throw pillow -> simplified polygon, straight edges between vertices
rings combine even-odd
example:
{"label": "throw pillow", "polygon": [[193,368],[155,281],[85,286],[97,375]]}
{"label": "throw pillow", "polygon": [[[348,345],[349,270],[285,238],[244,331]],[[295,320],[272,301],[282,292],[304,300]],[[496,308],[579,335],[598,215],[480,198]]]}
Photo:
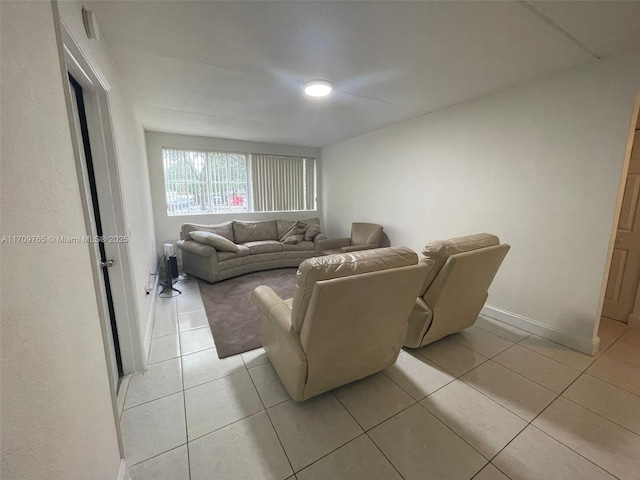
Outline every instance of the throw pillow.
{"label": "throw pillow", "polygon": [[239,247],[234,243],[220,235],[211,232],[201,231],[193,231],[189,233],[192,240],[194,241],[212,246],[218,251],[235,252],[239,252]]}
{"label": "throw pillow", "polygon": [[309,226],[304,235],[304,240],[307,241],[312,241],[317,235],[321,233],[320,225],[316,224],[312,224],[314,225]]}
{"label": "throw pillow", "polygon": [[284,242],[284,240],[290,236],[295,235],[304,235],[307,229],[307,224],[302,222],[297,222],[293,225],[286,231],[282,235],[279,239],[280,242]]}
{"label": "throw pillow", "polygon": [[296,234],[298,235],[291,235],[286,238],[281,242],[284,244],[296,244],[302,241],[305,235],[301,234]]}

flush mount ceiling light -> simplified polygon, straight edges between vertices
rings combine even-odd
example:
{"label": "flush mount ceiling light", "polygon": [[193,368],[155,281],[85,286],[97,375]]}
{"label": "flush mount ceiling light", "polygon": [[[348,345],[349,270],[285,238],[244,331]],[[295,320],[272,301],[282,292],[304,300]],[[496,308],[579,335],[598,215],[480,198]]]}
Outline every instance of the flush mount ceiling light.
{"label": "flush mount ceiling light", "polygon": [[303,90],[306,95],[314,97],[323,97],[327,96],[331,93],[333,89],[333,85],[331,82],[323,80],[313,80],[303,84]]}

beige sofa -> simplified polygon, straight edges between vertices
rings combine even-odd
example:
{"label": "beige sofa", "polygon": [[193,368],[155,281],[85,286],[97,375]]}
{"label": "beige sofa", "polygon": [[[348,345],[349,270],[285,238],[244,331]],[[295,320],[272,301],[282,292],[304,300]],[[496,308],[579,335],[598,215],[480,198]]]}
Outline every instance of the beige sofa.
{"label": "beige sofa", "polygon": [[[298,267],[305,259],[320,255],[319,242],[327,238],[321,233],[316,235],[312,241],[302,241],[296,244],[285,244],[277,240],[297,222],[282,219],[250,222],[232,221],[217,225],[205,225],[186,223],[182,225],[180,236],[177,246],[181,249],[183,268],[186,273],[213,283],[229,278],[256,271],[288,267]],[[194,231],[201,231],[215,233],[238,245],[238,252],[218,251],[213,246],[193,241],[189,234]],[[301,221],[309,227],[315,224],[320,225],[318,217]]]}
{"label": "beige sofa", "polygon": [[283,300],[269,286],[260,286],[252,293],[252,300],[259,310],[263,347],[292,400],[301,401],[377,372],[395,363],[407,332],[407,320],[428,268],[424,265],[419,265],[416,253],[405,247],[379,249],[311,258],[300,265],[297,277],[297,288],[293,299]]}
{"label": "beige sofa", "polygon": [[448,335],[462,330],[472,325],[476,320],[488,296],[488,290],[502,262],[510,248],[508,244],[501,244],[497,236],[484,233],[440,241],[434,241],[423,248],[420,263],[428,267],[428,272],[420,293],[416,300],[409,319],[409,327],[404,345],[413,348],[424,346]]}

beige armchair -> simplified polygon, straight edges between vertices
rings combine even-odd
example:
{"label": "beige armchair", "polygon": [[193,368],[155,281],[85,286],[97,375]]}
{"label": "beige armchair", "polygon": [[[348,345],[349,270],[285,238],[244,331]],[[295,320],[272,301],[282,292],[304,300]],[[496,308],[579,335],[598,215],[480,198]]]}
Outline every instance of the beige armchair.
{"label": "beige armchair", "polygon": [[425,265],[418,265],[416,253],[405,247],[387,248],[307,259],[300,265],[297,275],[297,287],[293,299],[283,300],[269,287],[261,286],[253,291],[252,300],[259,310],[263,346],[282,383],[293,400],[301,401],[380,371],[396,361],[407,331],[407,319],[428,269]]}
{"label": "beige armchair", "polygon": [[383,228],[381,225],[369,223],[352,223],[351,238],[337,238],[321,240],[318,247],[323,255],[327,255],[379,248],[382,238]]}
{"label": "beige armchair", "polygon": [[509,245],[500,243],[498,237],[485,233],[432,242],[422,250],[421,264],[428,266],[427,276],[409,318],[409,327],[404,345],[413,348],[421,347],[472,325],[477,318],[488,296],[488,289],[509,249]]}

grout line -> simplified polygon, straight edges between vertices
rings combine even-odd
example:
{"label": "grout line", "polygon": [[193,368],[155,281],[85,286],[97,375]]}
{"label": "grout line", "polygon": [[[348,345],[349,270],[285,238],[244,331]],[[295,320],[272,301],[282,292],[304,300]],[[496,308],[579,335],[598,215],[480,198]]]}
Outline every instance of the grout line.
{"label": "grout line", "polygon": [[[494,336],[503,340],[508,341],[512,344],[507,347],[492,355],[487,354],[479,351],[475,349],[471,346],[467,346],[456,339],[456,334],[451,335],[450,338],[451,340],[459,345],[464,347],[488,359],[491,359],[512,347],[515,343],[493,334],[491,332],[483,331],[483,332]],[[456,332],[459,333],[461,332]]]}
{"label": "grout line", "polygon": [[[336,394],[332,390],[331,392],[333,395],[340,404],[360,427],[363,431],[366,436],[392,467],[397,472],[399,476],[403,479],[405,478],[398,469],[376,443],[371,437],[368,432],[390,419],[403,412],[414,405],[419,402],[414,401],[411,405],[404,408],[390,417],[380,422],[369,429],[365,429],[342,402]],[[348,443],[350,443],[361,437],[363,435],[359,435]],[[415,399],[409,395],[412,400]]]}
{"label": "grout line", "polygon": [[608,381],[594,375],[592,373],[584,372],[583,374],[591,377],[595,379],[603,382],[611,386],[612,386],[637,397],[640,397],[640,395],[634,392],[627,390],[626,389]]}
{"label": "grout line", "polygon": [[248,419],[261,413],[267,411],[264,409],[258,411],[239,419],[233,421],[225,425],[219,427],[213,430],[198,436],[189,439],[187,443],[190,443],[203,438],[219,431],[240,422]]}
{"label": "grout line", "polygon": [[435,365],[444,370],[449,374],[453,376],[457,379],[472,370],[492,359],[463,345],[459,344],[457,344],[485,358],[484,360],[470,369],[458,375],[452,372],[442,365],[431,359],[425,356],[420,353],[416,352],[416,354]]}
{"label": "grout line", "polygon": [[183,446],[187,446],[187,442],[182,444],[178,445],[167,450],[159,453],[149,458],[136,463],[137,464],[128,465],[128,463],[126,467],[131,468],[151,460],[171,451],[175,450]]}
{"label": "grout line", "polygon": [[[512,477],[509,476],[496,465],[490,461],[483,467],[483,469],[487,467],[487,465],[491,465],[509,480],[512,480]],[[476,474],[471,480],[476,479],[482,470]],[[518,436],[520,434],[519,432]]]}
{"label": "grout line", "polygon": [[[364,430],[354,418],[356,425],[360,428],[362,432],[345,442],[333,449],[297,471],[292,467],[295,475],[305,469],[321,460],[326,457],[330,455],[351,442],[356,439],[367,433]],[[346,410],[349,415],[353,418],[351,414],[342,404],[331,390],[312,398],[318,398],[323,395],[333,395],[334,399],[336,399],[341,406]],[[292,402],[294,400],[288,399]],[[268,415],[268,409],[267,412]],[[286,456],[286,450],[285,453]]]}
{"label": "grout line", "polygon": [[[568,385],[562,391],[558,396],[537,415],[529,422],[525,429],[529,427],[535,428],[544,434],[553,439],[597,467],[617,478],[607,470],[587,457],[576,451],[568,445],[567,445],[552,435],[533,424],[534,421],[538,418],[561,397],[570,401],[570,400],[562,396],[564,392],[568,390],[581,376],[586,374],[582,372]],[[493,460],[512,442],[522,433],[523,430],[510,440],[491,460]]]}
{"label": "grout line", "polygon": [[473,475],[470,480],[472,480],[477,479],[480,474],[491,462],[489,460],[480,470]]}
{"label": "grout line", "polygon": [[[180,371],[182,384],[183,404],[185,424],[185,433],[187,445],[187,454],[188,476],[189,480],[191,479],[191,464],[190,459],[189,436],[188,425],[186,407],[186,394],[184,382],[184,370],[182,361],[183,355],[181,344],[181,339],[179,329],[178,330],[178,344],[180,351],[179,361],[180,365]],[[176,319],[176,325],[177,323],[177,317]]]}
{"label": "grout line", "polygon": [[628,431],[634,435],[640,438],[640,434],[636,433],[625,426],[620,424],[615,421],[608,418],[598,412],[578,403],[567,397],[562,396],[563,399],[568,401],[600,417],[605,420],[610,422]]}
{"label": "grout line", "polygon": [[[511,332],[510,335],[516,334],[521,331],[526,337],[532,334],[522,328],[506,323],[494,317],[488,315],[481,312],[476,318],[476,320],[472,326],[485,329],[482,326],[475,323],[479,319],[483,320],[490,324],[493,322],[497,323],[499,328],[500,326],[509,327],[504,330],[512,329],[518,332],[515,333]],[[501,336],[500,334],[492,332],[488,332],[495,334],[493,335]],[[514,341],[509,338],[501,337],[511,341]]]}
{"label": "grout line", "polygon": [[[506,336],[503,336],[486,329],[474,322],[473,326],[477,327],[485,332],[493,334],[493,335],[505,340],[509,341],[515,344],[517,344],[524,340],[532,335],[532,334],[523,330],[522,330],[526,335],[526,336],[515,341],[511,338],[506,338]],[[498,322],[503,323],[498,320],[492,319]],[[511,327],[514,328],[518,328],[516,327]],[[509,324],[504,324],[507,325]]]}
{"label": "grout line", "polygon": [[[283,452],[288,462],[293,473],[292,475],[295,475],[295,471],[280,437],[270,416],[267,408],[254,381],[253,377],[250,374],[244,360],[240,354],[242,360],[245,365],[246,370],[249,377],[252,383],[260,401],[263,407],[263,410],[265,413],[279,442]],[[278,405],[288,400],[284,400],[284,401],[277,404]],[[273,405],[271,408],[277,405]]]}
{"label": "grout line", "polygon": [[[410,393],[404,389],[397,383],[388,375],[384,371],[384,370],[380,373],[382,373],[391,381],[403,391],[418,403],[448,385],[455,381],[458,377],[454,377],[454,378],[443,385],[439,387],[433,391],[417,400]],[[448,371],[445,371],[446,374],[452,376]],[[443,368],[436,365],[434,365],[439,368]],[[426,360],[430,362],[429,360],[425,359]]]}
{"label": "grout line", "polygon": [[617,479],[620,478],[611,473],[607,470],[579,452],[575,450],[571,447],[565,444],[545,431],[535,425],[531,424],[529,426],[537,430],[552,439],[559,443],[577,455],[581,457],[604,472],[612,476],[613,478]]}
{"label": "grout line", "polygon": [[244,369],[245,370],[240,370],[218,377],[214,379],[205,381],[206,382],[198,383],[197,385],[193,385],[189,387],[187,387],[183,390],[189,390],[220,380],[242,372],[248,372],[248,370]]}
{"label": "grout line", "polygon": [[[520,342],[517,343],[528,350],[543,356],[547,358],[579,371],[582,372],[586,371],[599,357],[596,355],[588,355],[578,351],[552,341],[543,337],[538,337],[560,346],[566,348],[571,352],[583,355],[591,359],[591,363],[589,363],[586,367],[582,368],[578,368],[574,366],[552,357],[549,355],[536,350]],[[530,336],[535,336],[534,334]]]}
{"label": "grout line", "polygon": [[[358,434],[357,436],[343,444],[342,444],[329,452],[323,455],[307,465],[306,465],[296,472],[294,469],[294,475],[303,471],[335,452],[341,448],[345,446],[359,438],[367,434],[363,430],[363,432]],[[324,393],[330,393],[330,391]]]}
{"label": "grout line", "polygon": [[[494,402],[524,421],[530,424],[530,420],[523,417],[514,411],[509,407],[503,404],[477,388],[472,384],[468,383],[460,377],[459,380],[476,391]],[[538,384],[535,384],[555,395],[555,398],[549,403],[553,403],[560,395]],[[532,381],[527,378],[521,375],[516,372],[512,372],[518,375],[527,380]]]}
{"label": "grout line", "polygon": [[[496,458],[505,448],[526,429],[530,426],[534,428],[538,428],[538,430],[540,430],[539,428],[532,424],[534,420],[544,413],[549,407],[561,397],[563,392],[565,391],[583,375],[586,373],[584,372],[580,372],[580,373],[568,386],[563,389],[561,393],[560,393],[553,392],[556,396],[553,401],[548,404],[543,410],[530,421],[528,421],[519,416],[507,408],[501,405],[497,402],[491,398],[486,395],[485,396],[495,403],[499,405],[515,415],[519,418],[523,420],[526,424],[510,441],[506,443],[504,447],[499,450],[491,459],[488,459],[488,463],[492,463],[492,460]],[[430,414],[432,415],[439,421],[460,438],[466,443],[475,451],[479,453],[483,458],[487,458],[485,456],[476,449],[463,438],[442,421],[441,419],[429,411],[421,402],[426,398],[431,395],[435,393],[442,388],[444,388],[446,385],[444,385],[437,390],[431,393],[418,402],[419,405],[423,408]],[[549,434],[548,433],[541,430],[542,432],[560,443],[584,458],[602,470],[608,472],[606,473],[610,473],[602,467],[586,457],[585,457],[577,452],[576,452],[568,446]],[[541,386],[543,386],[519,373],[514,371],[514,373],[521,376],[526,379],[531,381]],[[468,372],[465,373],[468,373],[483,364],[480,364]],[[396,416],[397,414],[384,421],[385,422]],[[555,362],[562,364],[560,365],[567,366],[565,365],[560,363],[561,362]],[[430,362],[431,362],[431,360],[424,358]],[[542,387],[548,390],[550,390],[548,388],[544,387]],[[455,378],[460,380],[460,377]],[[466,384],[467,383],[462,380],[460,381],[462,381]],[[478,392],[480,393],[484,395],[482,392]],[[450,381],[447,385],[451,383]],[[470,384],[469,386],[473,388]],[[391,378],[389,379],[393,381]],[[487,362],[482,362],[485,363]],[[504,367],[507,368],[509,367]],[[616,422],[611,422],[614,423]],[[486,463],[485,466],[486,468]]]}
{"label": "grout line", "polygon": [[[421,402],[423,401],[417,403],[422,408],[423,408],[425,412],[432,416],[454,434],[458,437],[465,443],[473,450],[481,456],[482,458],[487,460],[487,462],[490,462],[490,459],[486,459],[488,458],[478,450],[459,434],[456,432],[437,416],[427,409]],[[522,430],[517,434],[519,435]],[[526,426],[522,429],[526,428]]]}
{"label": "grout line", "polygon": [[[386,422],[390,420],[396,416],[409,408],[410,408],[417,404],[418,405],[444,425],[444,426],[452,432],[468,445],[481,456],[481,457],[486,459],[486,457],[470,444],[463,438],[439,418],[428,410],[421,402],[430,396],[454,382],[454,381],[458,379],[457,377],[451,381],[435,390],[413,404],[407,407],[401,411],[395,414],[394,415],[383,422],[381,422],[381,424]],[[389,378],[394,384],[393,379]],[[401,388],[400,386],[396,384],[399,388]],[[405,391],[407,394],[409,393]],[[522,429],[526,428],[526,426]],[[371,429],[367,431],[367,432],[371,430]],[[477,365],[476,367],[473,368],[477,368]],[[379,423],[377,426],[380,425]],[[520,431],[518,434],[521,433]],[[488,462],[490,461],[489,459]],[[478,473],[477,471],[476,474]]]}
{"label": "grout line", "polygon": [[[580,374],[561,391],[563,392],[557,393],[552,391],[552,392],[552,393],[556,394],[556,398],[551,402],[540,412],[530,421],[528,421],[528,425],[532,426],[532,427],[536,428],[557,441],[568,448],[589,461],[604,471],[608,471],[602,467],[591,460],[589,458],[585,457],[578,452],[576,452],[570,447],[543,430],[542,430],[532,423],[539,417],[554,403],[561,397],[593,413],[613,423],[614,424],[624,428],[630,432],[635,435],[639,435],[638,434],[634,432],[612,420],[576,402],[574,402],[570,399],[564,396],[564,393],[576,382],[584,375],[587,375],[602,381],[622,390],[628,393],[634,394],[632,393],[634,392],[628,392],[622,388],[618,386],[605,381],[587,373],[585,368],[584,372],[583,370]],[[510,370],[528,380],[533,382],[550,391],[551,390],[535,381],[507,367],[501,364],[498,364]],[[618,341],[620,337],[619,337],[597,357],[603,356],[602,355],[611,348],[612,348],[614,344]],[[514,440],[517,436],[517,434],[510,442],[505,445],[496,456]],[[495,455],[492,459],[492,461],[495,457]],[[560,362],[555,361],[559,364]],[[470,386],[473,388],[472,384]],[[538,352],[533,352],[536,353]],[[545,357],[548,358],[550,357]],[[587,369],[589,368],[588,366]],[[498,403],[500,402],[495,402]]]}
{"label": "grout line", "polygon": [[131,410],[148,404],[158,400],[166,398],[170,396],[175,395],[182,392],[184,390],[182,389],[181,389],[168,394],[163,395],[158,397],[138,404],[125,408],[123,408],[123,412]]}
{"label": "grout line", "polygon": [[[496,363],[501,366],[537,384],[538,385],[543,387],[559,395],[562,394],[556,392],[552,390],[548,387],[540,383],[535,380],[528,377],[510,367],[492,359]],[[568,366],[562,363],[540,354],[531,350],[527,349],[528,351],[560,365],[575,371],[579,373],[578,377],[571,382],[572,383],[581,375],[586,372],[584,372]],[[512,348],[511,346],[509,349],[505,350],[505,352]],[[525,348],[524,346],[520,348]]]}

